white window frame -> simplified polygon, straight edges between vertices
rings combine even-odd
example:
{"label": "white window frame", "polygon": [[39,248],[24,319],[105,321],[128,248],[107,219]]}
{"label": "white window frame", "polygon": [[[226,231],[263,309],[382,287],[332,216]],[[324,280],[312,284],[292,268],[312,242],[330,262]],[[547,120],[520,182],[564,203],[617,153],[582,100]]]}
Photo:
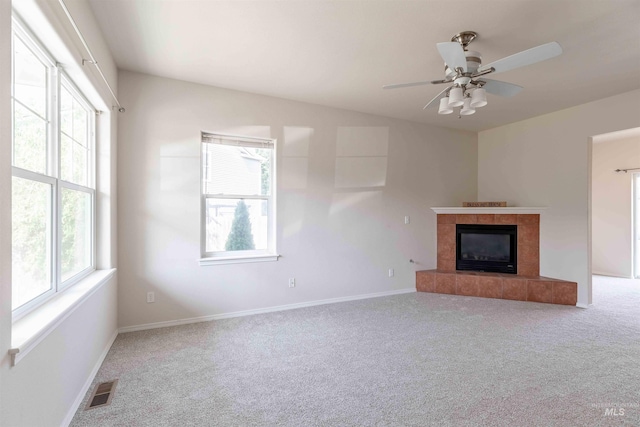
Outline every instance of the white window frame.
{"label": "white window frame", "polygon": [[[52,229],[49,235],[51,242],[48,246],[50,267],[51,289],[12,310],[13,321],[17,320],[54,297],[60,292],[72,286],[96,270],[96,200],[95,179],[96,123],[95,114],[96,110],[56,62],[53,57],[28,27],[15,14],[12,18],[12,68],[11,91],[12,113],[13,115],[13,103],[17,102],[29,109],[14,97],[15,77],[14,43],[14,37],[18,37],[48,69],[47,90],[48,101],[47,110],[47,170],[45,174],[31,171],[13,165],[14,152],[12,140],[12,176],[51,185],[51,205],[50,210]],[[62,188],[84,192],[91,196],[90,213],[90,265],[85,269],[62,281],[61,262],[62,235],[60,231],[62,227]],[[89,133],[87,137],[88,150],[87,165],[87,187],[61,180],[61,160],[60,91],[63,86],[88,110],[88,125]]]}
{"label": "white window frame", "polygon": [[[201,132],[200,169],[200,194],[201,198],[200,209],[200,229],[201,257],[199,261],[200,266],[252,262],[277,261],[279,257],[276,248],[276,159],[276,151],[277,141],[273,139],[252,137],[218,133]],[[231,145],[271,149],[270,195],[217,194],[205,194],[204,182],[205,176],[205,161],[204,150],[205,144],[216,143],[215,140],[223,140],[227,142],[223,145]],[[208,198],[215,199],[227,199],[266,200],[268,207],[267,234],[267,248],[258,250],[234,251],[224,251],[206,252],[206,202]]]}

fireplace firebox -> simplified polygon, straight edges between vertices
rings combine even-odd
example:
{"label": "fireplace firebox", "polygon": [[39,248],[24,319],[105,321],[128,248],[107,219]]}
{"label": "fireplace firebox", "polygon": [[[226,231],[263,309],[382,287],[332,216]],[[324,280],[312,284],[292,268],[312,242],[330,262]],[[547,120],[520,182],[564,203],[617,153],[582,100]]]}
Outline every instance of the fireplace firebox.
{"label": "fireplace firebox", "polygon": [[517,274],[517,225],[470,224],[456,224],[456,270],[465,270],[485,272],[495,272],[511,274]]}

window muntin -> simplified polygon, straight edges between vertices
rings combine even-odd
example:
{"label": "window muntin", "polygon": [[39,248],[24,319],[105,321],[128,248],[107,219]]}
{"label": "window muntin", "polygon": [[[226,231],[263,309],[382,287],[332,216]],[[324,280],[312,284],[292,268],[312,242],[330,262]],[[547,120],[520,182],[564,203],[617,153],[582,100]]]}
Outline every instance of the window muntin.
{"label": "window muntin", "polygon": [[204,257],[247,257],[271,254],[275,254],[275,244],[273,235],[275,211],[273,189],[273,164],[275,143],[271,140],[210,134],[203,133],[202,147],[202,252]]}
{"label": "window muntin", "polygon": [[14,19],[12,29],[12,102],[13,122],[12,145],[12,272],[12,307],[14,316],[20,316],[66,287],[74,283],[94,270],[95,225],[94,150],[94,110],[54,61],[22,25]]}

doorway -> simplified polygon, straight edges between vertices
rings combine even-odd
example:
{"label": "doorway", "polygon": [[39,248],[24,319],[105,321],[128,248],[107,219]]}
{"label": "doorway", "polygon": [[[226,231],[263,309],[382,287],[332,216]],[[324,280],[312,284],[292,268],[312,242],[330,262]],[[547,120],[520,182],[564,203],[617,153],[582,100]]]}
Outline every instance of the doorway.
{"label": "doorway", "polygon": [[604,276],[632,279],[640,276],[640,128],[626,130],[592,137],[590,190],[591,260],[591,269],[593,274]]}

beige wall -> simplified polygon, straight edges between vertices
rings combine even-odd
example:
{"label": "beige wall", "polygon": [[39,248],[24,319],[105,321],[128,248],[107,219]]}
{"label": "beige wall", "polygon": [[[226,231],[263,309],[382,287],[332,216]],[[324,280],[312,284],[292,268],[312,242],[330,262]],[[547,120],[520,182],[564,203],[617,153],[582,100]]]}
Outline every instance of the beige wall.
{"label": "beige wall", "polygon": [[478,195],[480,200],[507,200],[510,206],[543,206],[549,208],[541,217],[540,245],[541,275],[578,282],[578,304],[585,305],[591,303],[590,281],[589,226],[589,174],[591,150],[590,137],[615,131],[638,127],[640,123],[640,90],[627,93],[500,127],[480,132],[478,136]]}
{"label": "beige wall", "polygon": [[117,331],[116,307],[117,299],[117,279],[113,278],[85,301],[51,333],[31,351],[15,366],[1,372],[2,387],[6,388],[7,393],[1,403],[0,426],[32,426],[42,427],[66,425],[72,418],[95,371],[112,342]]}
{"label": "beige wall", "polygon": [[[415,270],[436,267],[435,215],[431,206],[456,205],[476,198],[477,150],[475,134],[374,116],[128,72],[120,72],[119,88],[128,113],[120,117],[118,163],[119,193],[119,322],[124,327],[380,292],[415,288]],[[277,235],[280,260],[276,262],[210,266],[198,266],[200,237],[199,188],[200,134],[201,130],[277,138],[278,190]],[[146,304],[147,291],[156,292],[156,303]],[[296,288],[288,288],[287,278],[296,277]],[[388,278],[388,268],[395,268],[395,277]],[[404,215],[411,216],[411,224],[404,225]],[[346,157],[341,154],[347,145],[351,150]]]}
{"label": "beige wall", "polygon": [[[11,163],[10,53],[11,1],[0,0],[0,426],[60,426],[69,421],[97,366],[117,331],[117,280],[115,276],[78,306],[48,335],[15,366],[11,368],[8,351],[11,347],[11,203]],[[113,268],[116,263],[115,240],[115,165],[116,119],[111,113],[111,101],[106,88],[92,68],[78,66],[77,71],[69,72],[81,86],[91,84],[100,89],[86,92],[88,96],[97,108],[106,111],[99,120],[102,139],[98,152],[98,212],[99,232],[98,265],[102,268]],[[62,48],[52,52],[68,71],[70,64],[80,64],[82,48],[57,1],[39,0],[20,0],[15,2],[15,7],[32,29],[46,42],[57,41]],[[117,71],[87,2],[74,0],[65,1],[112,84],[115,88]]]}
{"label": "beige wall", "polygon": [[616,173],[615,169],[626,168],[640,168],[640,135],[630,138],[601,140],[594,138],[592,161],[592,229],[593,233],[592,266],[594,274],[599,274],[622,277],[632,277],[632,192],[633,171],[626,173]]}

